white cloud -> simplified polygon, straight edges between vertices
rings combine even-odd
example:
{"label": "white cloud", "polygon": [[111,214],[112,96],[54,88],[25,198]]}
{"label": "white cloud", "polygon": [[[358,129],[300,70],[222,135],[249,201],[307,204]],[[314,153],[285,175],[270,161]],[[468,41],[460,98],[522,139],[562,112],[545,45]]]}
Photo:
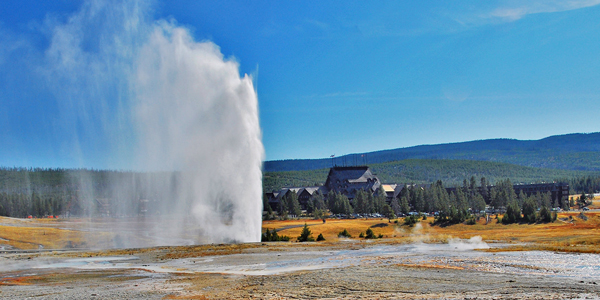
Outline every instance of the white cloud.
{"label": "white cloud", "polygon": [[529,15],[543,13],[550,13],[567,11],[594,6],[600,4],[600,0],[571,0],[569,1],[512,1],[506,2],[490,10],[481,13],[477,15],[474,21],[485,22],[512,22],[523,18]]}

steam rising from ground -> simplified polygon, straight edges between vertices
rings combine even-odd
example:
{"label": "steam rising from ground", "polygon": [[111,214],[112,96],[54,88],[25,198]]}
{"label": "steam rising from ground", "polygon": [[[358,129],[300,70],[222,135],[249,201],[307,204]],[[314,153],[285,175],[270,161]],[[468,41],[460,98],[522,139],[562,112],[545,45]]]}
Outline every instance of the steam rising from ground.
{"label": "steam rising from ground", "polygon": [[[116,211],[125,212],[124,203],[136,203],[129,210],[138,213],[143,205],[154,205],[153,215],[143,222],[126,229],[136,234],[136,228],[145,235],[145,241],[130,245],[128,236],[121,236],[117,246],[144,246],[205,242],[260,241],[262,199],[261,167],[263,156],[257,97],[250,76],[240,76],[237,62],[222,55],[218,46],[211,42],[196,42],[188,29],[177,25],[175,21],[151,20],[149,5],[142,1],[87,1],[81,10],[62,23],[51,24],[51,44],[46,53],[47,66],[44,70],[55,94],[62,114],[60,127],[73,135],[67,148],[73,149],[80,158],[82,166],[97,159],[115,167],[126,162],[126,168],[148,171],[163,171],[162,175],[148,176],[142,190],[130,188],[134,180],[112,180],[111,195],[95,195],[92,187],[81,192],[92,210],[96,199],[104,197]],[[86,178],[81,178],[81,186],[85,187]],[[125,232],[124,228],[117,227],[113,230]],[[142,205],[138,201],[149,202]]]}
{"label": "steam rising from ground", "polygon": [[448,240],[448,244],[458,250],[465,250],[484,249],[488,249],[490,248],[488,244],[487,243],[483,241],[481,236],[474,236],[466,240],[464,240],[456,238],[452,238]]}

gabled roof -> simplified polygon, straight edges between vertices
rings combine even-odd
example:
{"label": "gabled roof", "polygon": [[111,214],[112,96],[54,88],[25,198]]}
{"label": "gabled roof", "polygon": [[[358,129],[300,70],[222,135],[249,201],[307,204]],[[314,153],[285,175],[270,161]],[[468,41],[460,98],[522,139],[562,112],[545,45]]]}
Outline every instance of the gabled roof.
{"label": "gabled roof", "polygon": [[352,167],[335,167],[331,168],[325,185],[329,186],[332,184],[337,184],[339,179],[339,183],[366,183],[370,181],[378,181],[377,177],[373,174],[368,166],[354,166]]}
{"label": "gabled roof", "polygon": [[290,192],[295,192],[299,195],[305,191],[309,193],[311,196],[317,191],[324,195],[327,194],[327,190],[325,187],[321,186],[318,186],[314,187],[289,187],[283,188],[277,192],[272,193],[273,197],[268,201],[277,201],[282,200],[280,199],[284,197]]}
{"label": "gabled roof", "polygon": [[378,178],[373,174],[368,166],[353,166],[351,167],[335,167],[331,168],[325,185],[327,189],[346,194],[351,199],[353,199],[357,191],[362,189],[362,190],[374,192],[379,188],[381,184]]}

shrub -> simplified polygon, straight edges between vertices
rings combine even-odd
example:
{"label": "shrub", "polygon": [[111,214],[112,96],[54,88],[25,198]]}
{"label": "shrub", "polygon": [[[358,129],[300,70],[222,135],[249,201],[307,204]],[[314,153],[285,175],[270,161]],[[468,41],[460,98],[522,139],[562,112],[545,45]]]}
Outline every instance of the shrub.
{"label": "shrub", "polygon": [[419,217],[416,215],[413,215],[405,217],[404,221],[404,225],[409,225],[407,226],[413,227],[418,221],[419,223]]}
{"label": "shrub", "polygon": [[290,240],[289,236],[278,236],[277,232],[273,229],[271,232],[268,228],[265,233],[261,235],[261,241],[265,242],[272,241],[288,241]]}
{"label": "shrub", "polygon": [[363,232],[362,231],[359,235],[359,238],[364,238],[365,236]]}
{"label": "shrub", "polygon": [[314,238],[312,237],[312,233],[310,229],[308,227],[306,223],[305,224],[300,236],[299,235],[297,239],[298,241],[299,242],[314,241]]}
{"label": "shrub", "polygon": [[320,233],[317,238],[316,241],[324,241],[325,239],[322,234],[323,233]]}
{"label": "shrub", "polygon": [[376,239],[376,237],[373,231],[370,228],[366,230],[366,233],[365,238],[368,239]]}
{"label": "shrub", "polygon": [[346,238],[350,238],[352,237],[346,229],[345,229],[339,233],[338,236],[339,237]]}
{"label": "shrub", "polygon": [[467,225],[474,225],[476,224],[476,220],[474,216],[472,214],[471,217],[468,218],[466,222]]}

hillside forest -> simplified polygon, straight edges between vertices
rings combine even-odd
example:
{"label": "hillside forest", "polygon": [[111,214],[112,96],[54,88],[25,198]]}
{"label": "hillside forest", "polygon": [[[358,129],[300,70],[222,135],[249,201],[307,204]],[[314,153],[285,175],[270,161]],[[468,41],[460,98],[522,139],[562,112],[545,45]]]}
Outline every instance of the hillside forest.
{"label": "hillside forest", "polygon": [[[161,214],[168,214],[172,208],[171,198],[177,197],[178,186],[181,182],[181,174],[174,172],[145,173],[141,172],[76,169],[64,169],[0,168],[0,215],[12,217],[83,216],[129,216]],[[452,187],[462,186],[465,179],[486,177],[490,185],[509,179],[514,183],[521,182],[561,181],[570,183],[571,193],[590,193],[600,190],[600,174],[586,171],[549,170],[487,162],[430,160],[408,160],[372,165],[373,169],[384,183],[413,184],[428,184],[429,186]],[[310,186],[323,185],[329,169],[285,172],[264,172],[264,191],[276,190],[284,186]],[[435,198],[427,198],[421,203],[417,196],[408,198],[409,206],[418,208],[422,205],[424,210],[432,209],[426,205],[437,206]],[[393,212],[402,212],[403,203],[399,202]],[[324,201],[331,202],[328,197],[335,200],[335,195],[323,195]],[[335,207],[348,207],[339,198]],[[353,207],[359,211],[368,209]],[[453,195],[461,201],[459,195]],[[476,200],[467,198],[467,202]]]}

